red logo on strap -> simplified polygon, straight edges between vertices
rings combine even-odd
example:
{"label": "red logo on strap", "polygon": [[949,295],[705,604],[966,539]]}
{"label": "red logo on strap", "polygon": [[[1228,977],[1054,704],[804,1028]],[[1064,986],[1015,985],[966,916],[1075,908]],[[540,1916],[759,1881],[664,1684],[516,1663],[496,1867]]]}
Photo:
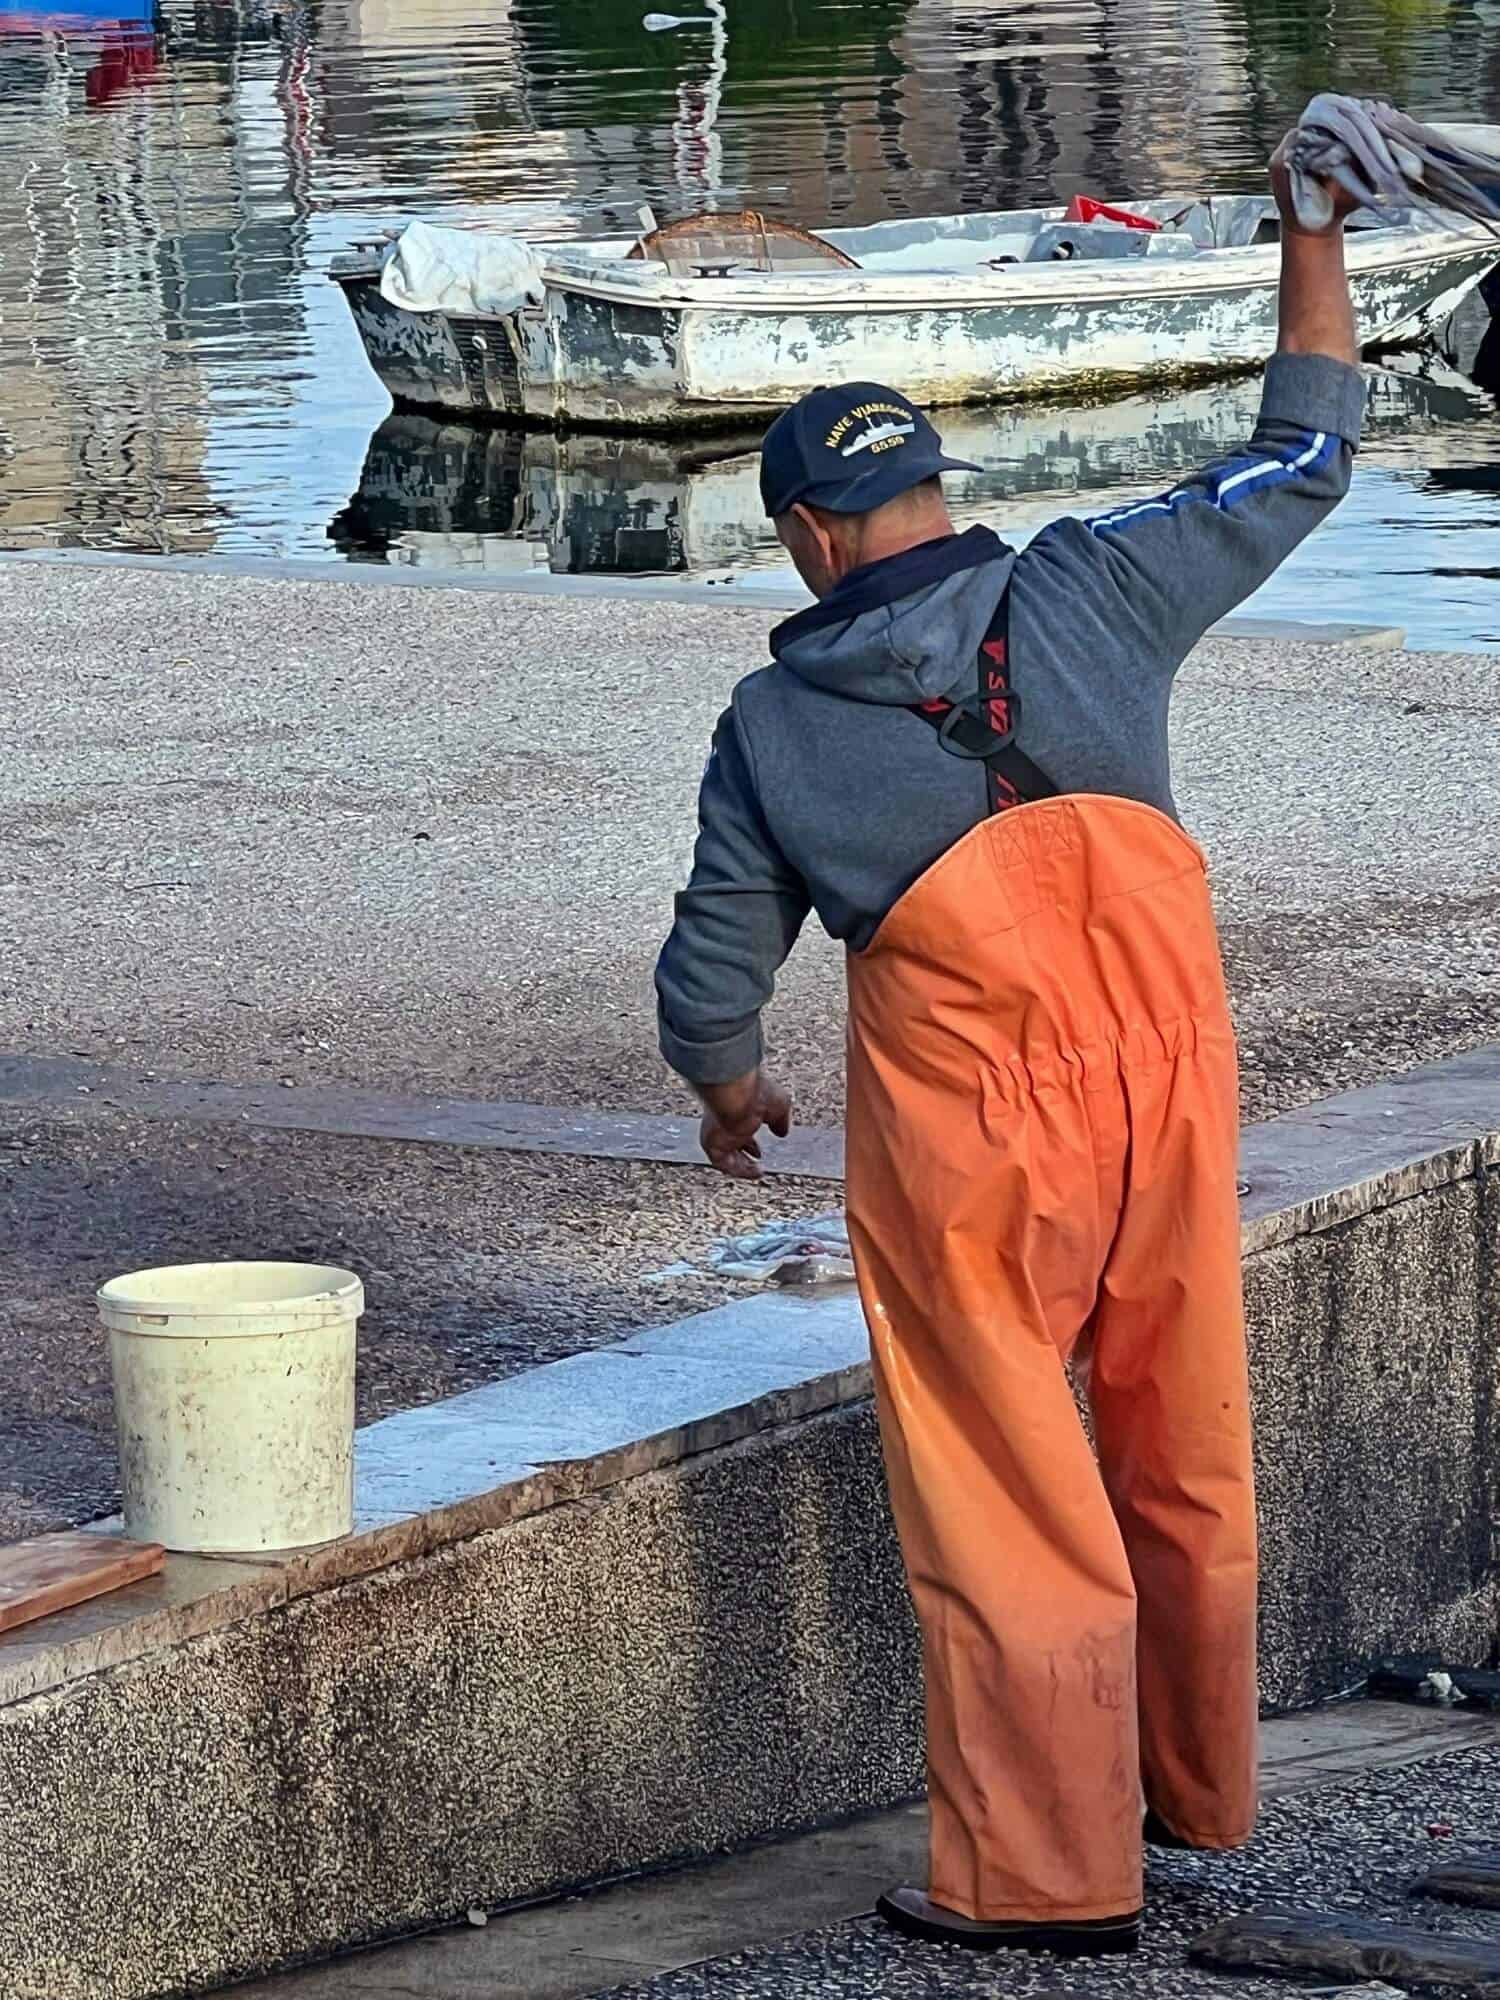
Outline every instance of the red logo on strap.
{"label": "red logo on strap", "polygon": [[989,703],[989,726],[999,735],[1006,735],[1011,728],[1009,695],[1007,647],[1004,640],[988,640],[981,645],[981,652],[991,664],[987,677],[987,691],[992,698]]}

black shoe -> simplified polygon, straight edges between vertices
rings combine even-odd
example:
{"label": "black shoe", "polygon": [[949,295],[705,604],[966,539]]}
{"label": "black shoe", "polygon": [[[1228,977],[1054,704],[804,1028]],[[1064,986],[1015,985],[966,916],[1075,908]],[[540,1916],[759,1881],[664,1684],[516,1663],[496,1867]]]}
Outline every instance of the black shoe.
{"label": "black shoe", "polygon": [[1017,1921],[976,1921],[933,1902],[924,1891],[902,1886],[878,1898],[877,1914],[902,1934],[929,1942],[957,1945],[980,1951],[1015,1950],[1073,1958],[1135,1951],[1140,1941],[1140,1912],[1101,1920]]}
{"label": "black shoe", "polygon": [[1143,1840],[1147,1846],[1163,1850],[1202,1854],[1221,1853],[1224,1849],[1200,1845],[1178,1834],[1152,1809],[1147,1808],[1143,1825]]}
{"label": "black shoe", "polygon": [[1146,1845],[1154,1848],[1184,1852],[1203,1852],[1207,1851],[1179,1835],[1152,1809],[1148,1807],[1143,1824],[1143,1838]]}

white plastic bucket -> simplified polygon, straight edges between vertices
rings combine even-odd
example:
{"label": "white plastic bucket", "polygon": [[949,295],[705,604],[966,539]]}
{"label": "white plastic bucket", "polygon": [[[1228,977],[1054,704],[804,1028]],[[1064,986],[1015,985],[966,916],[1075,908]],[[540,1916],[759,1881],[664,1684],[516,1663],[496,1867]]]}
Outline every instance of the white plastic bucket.
{"label": "white plastic bucket", "polygon": [[114,1279],[97,1293],[100,1318],[109,1330],[127,1536],[179,1551],[242,1553],[303,1547],[347,1535],[353,1524],[354,1369],[357,1321],[364,1308],[363,1286],[354,1274],[336,1267],[274,1262],[221,1262],[146,1270]]}

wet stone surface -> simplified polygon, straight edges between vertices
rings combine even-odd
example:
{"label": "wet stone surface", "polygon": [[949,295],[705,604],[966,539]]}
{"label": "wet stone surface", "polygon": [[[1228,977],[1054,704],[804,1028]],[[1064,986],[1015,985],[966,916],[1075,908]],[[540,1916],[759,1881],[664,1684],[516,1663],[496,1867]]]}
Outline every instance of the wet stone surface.
{"label": "wet stone surface", "polygon": [[[284,1257],[347,1263],[365,1279],[369,1306],[360,1330],[358,1421],[369,1422],[712,1306],[740,1289],[707,1277],[654,1282],[648,1274],[740,1226],[741,1206],[729,1184],[669,1167],[476,1153],[455,1149],[90,1117],[82,1124],[26,1119],[0,1124],[0,1239],[5,1245],[6,1301],[0,1316],[0,1379],[7,1384],[0,1430],[0,1541],[103,1516],[118,1504],[108,1350],[91,1305],[96,1285],[128,1269],[204,1257]],[[828,1188],[783,1182],[777,1192],[793,1214],[827,1205]]]}
{"label": "wet stone surface", "polygon": [[610,2000],[856,2000],[946,2000],[947,1995],[989,2000],[1290,2000],[1307,1989],[1276,1978],[1227,1976],[1187,1965],[1185,1951],[1198,1934],[1233,1916],[1295,1910],[1343,1911],[1439,1933],[1489,1941],[1500,1953],[1500,1915],[1414,1900],[1410,1886],[1436,1859],[1491,1848],[1500,1808],[1500,1752],[1482,1749],[1371,1777],[1359,1784],[1284,1800],[1267,1808],[1253,1845],[1238,1856],[1153,1855],[1151,1862],[1146,1942],[1134,1958],[1066,1964],[1011,1954],[987,1956],[902,1940],[870,1916],[764,1950],[735,1954],[696,1967],[611,1989]]}

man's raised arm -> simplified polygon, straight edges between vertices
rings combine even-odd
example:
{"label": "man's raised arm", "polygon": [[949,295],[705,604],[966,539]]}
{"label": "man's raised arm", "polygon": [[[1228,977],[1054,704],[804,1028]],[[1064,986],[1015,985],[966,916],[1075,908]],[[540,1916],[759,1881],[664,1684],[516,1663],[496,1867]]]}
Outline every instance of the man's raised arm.
{"label": "man's raised arm", "polygon": [[1335,221],[1323,232],[1305,232],[1295,220],[1282,148],[1270,167],[1282,221],[1278,346],[1267,367],[1259,421],[1247,446],[1158,496],[1121,505],[1084,521],[1069,517],[1050,524],[1020,555],[1012,583],[1016,608],[1023,616],[1035,604],[1036,616],[1065,593],[1080,646],[1135,638],[1142,661],[1152,671],[1170,676],[1207,629],[1254,592],[1342,499],[1349,485],[1366,399],[1356,329],[1344,262],[1343,220],[1352,203],[1335,189]]}

